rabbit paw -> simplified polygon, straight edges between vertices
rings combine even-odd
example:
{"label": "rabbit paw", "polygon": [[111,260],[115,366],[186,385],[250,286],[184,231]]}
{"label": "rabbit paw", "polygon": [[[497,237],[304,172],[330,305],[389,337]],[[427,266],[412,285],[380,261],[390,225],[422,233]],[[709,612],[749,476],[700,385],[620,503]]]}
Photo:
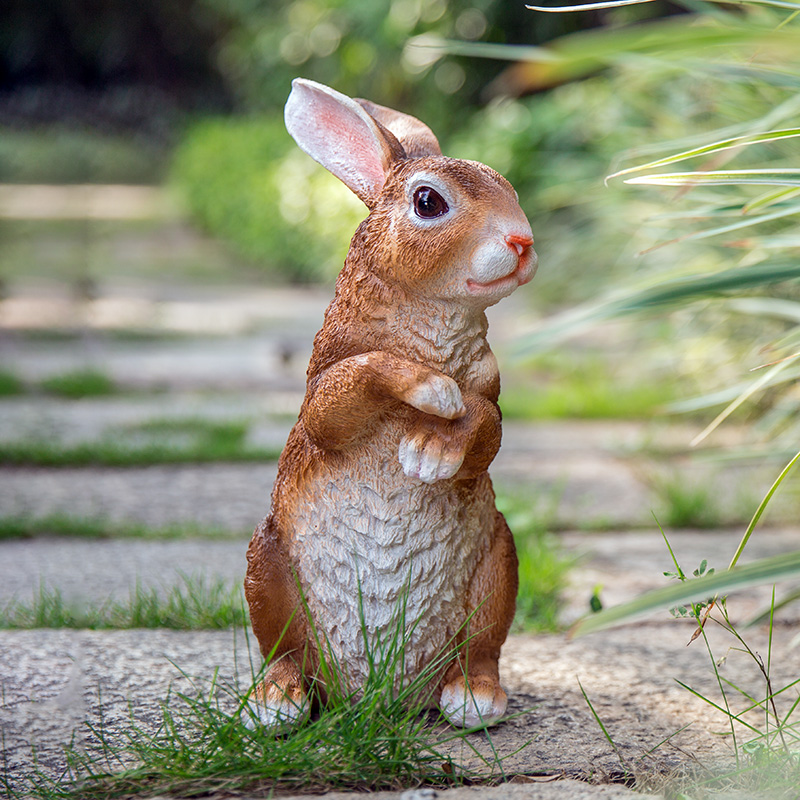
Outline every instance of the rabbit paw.
{"label": "rabbit paw", "polygon": [[245,726],[252,731],[261,726],[274,735],[280,735],[288,732],[307,717],[310,709],[308,697],[302,689],[297,687],[283,689],[273,682],[262,682],[256,688],[252,696],[248,699],[247,706],[242,715]]}
{"label": "rabbit paw", "polygon": [[507,706],[507,695],[495,679],[478,677],[467,682],[462,675],[444,686],[440,701],[441,710],[453,726],[467,728],[495,724],[505,713]]}
{"label": "rabbit paw", "polygon": [[453,477],[459,470],[464,460],[465,452],[448,445],[445,439],[425,431],[420,431],[405,436],[401,441],[399,447],[399,460],[405,474],[409,477],[417,478],[426,484]]}
{"label": "rabbit paw", "polygon": [[466,412],[461,392],[457,384],[451,377],[433,371],[430,376],[407,391],[404,400],[413,407],[423,412],[447,419],[455,419],[462,416]]}

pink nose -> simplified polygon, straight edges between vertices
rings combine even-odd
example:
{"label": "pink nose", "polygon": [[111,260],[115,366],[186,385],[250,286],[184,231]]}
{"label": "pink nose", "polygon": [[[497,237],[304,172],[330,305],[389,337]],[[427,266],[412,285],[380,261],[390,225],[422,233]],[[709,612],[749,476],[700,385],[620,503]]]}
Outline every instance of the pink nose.
{"label": "pink nose", "polygon": [[518,256],[522,256],[528,248],[532,246],[534,242],[533,238],[529,236],[519,235],[512,235],[514,234],[505,236],[505,240],[508,245],[517,252]]}

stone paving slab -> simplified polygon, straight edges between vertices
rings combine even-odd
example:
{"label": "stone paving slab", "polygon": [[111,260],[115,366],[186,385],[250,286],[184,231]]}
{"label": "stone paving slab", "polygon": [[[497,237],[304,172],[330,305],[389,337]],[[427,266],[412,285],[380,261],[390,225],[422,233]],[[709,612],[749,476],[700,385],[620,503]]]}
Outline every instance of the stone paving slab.
{"label": "stone paving slab", "polygon": [[[627,800],[631,798],[642,798],[641,794],[620,785],[598,785],[572,779],[560,779],[554,780],[547,778],[543,780],[533,780],[523,783],[508,782],[494,787],[483,787],[477,786],[440,790],[423,789],[392,792],[370,792],[369,797],[373,800],[570,800]],[[364,793],[331,792],[319,796],[320,800],[360,800]],[[281,800],[307,800],[308,795],[288,795]],[[651,800],[658,800],[662,795],[648,794]]]}
{"label": "stone paving slab", "polygon": [[[693,758],[708,768],[730,756],[729,745],[716,734],[726,728],[718,713],[675,683],[677,677],[711,698],[715,696],[715,681],[703,646],[685,647],[691,623],[640,624],[571,642],[562,635],[511,637],[504,649],[501,668],[504,683],[512,693],[511,711],[528,711],[493,730],[492,745],[505,757],[504,773],[524,772],[604,782],[621,774],[620,755],[630,770],[642,773],[669,772],[688,766]],[[37,630],[0,632],[0,669],[3,703],[0,713],[10,774],[21,777],[30,766],[30,744],[36,744],[40,765],[54,771],[63,765],[62,747],[78,725],[80,744],[91,745],[91,734],[79,725],[85,720],[97,722],[101,708],[109,731],[126,726],[131,704],[141,725],[156,724],[158,705],[171,685],[186,692],[188,684],[173,665],[205,683],[219,665],[222,678],[234,680],[234,660],[238,657],[242,676],[250,675],[246,643],[227,632],[110,631]],[[747,690],[760,692],[758,671],[739,654],[729,651],[723,674]],[[788,656],[786,630],[777,630],[774,643],[773,670],[776,686],[794,677],[794,659]],[[581,684],[615,742],[618,753],[613,752],[581,694]],[[727,646],[717,629],[709,632],[721,656]],[[755,631],[751,637],[761,649],[766,644],[764,631]],[[475,735],[475,747],[488,748],[484,737]]]}
{"label": "stone paving slab", "polygon": [[5,516],[40,516],[55,514],[104,519],[120,522],[133,521],[156,527],[188,522],[217,527],[232,531],[251,531],[267,512],[276,470],[275,463],[254,464],[159,466],[125,469],[86,468],[82,469],[0,468],[0,508]]}
{"label": "stone paving slab", "polygon": [[37,537],[29,540],[11,540],[0,542],[0,607],[14,600],[28,604],[41,587],[59,591],[66,602],[89,602],[100,604],[109,599],[125,601],[137,587],[156,590],[163,597],[174,587],[182,586],[185,580],[201,579],[207,587],[220,580],[230,588],[242,585],[246,568],[247,537],[231,541],[189,539],[160,541],[156,540],[115,539],[98,541],[89,539]]}

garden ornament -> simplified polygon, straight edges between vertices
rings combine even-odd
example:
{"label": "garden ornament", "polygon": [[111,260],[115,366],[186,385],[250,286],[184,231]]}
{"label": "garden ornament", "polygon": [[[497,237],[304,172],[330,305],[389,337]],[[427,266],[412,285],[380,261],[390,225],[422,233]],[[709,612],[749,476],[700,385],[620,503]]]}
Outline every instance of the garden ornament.
{"label": "garden ornament", "polygon": [[350,687],[362,685],[369,668],[369,644],[389,636],[401,606],[407,630],[404,682],[411,681],[458,641],[469,640],[436,674],[430,694],[452,724],[462,727],[494,722],[504,714],[508,700],[499,682],[498,658],[513,618],[518,584],[516,551],[509,528],[498,510],[487,469],[501,446],[498,366],[487,340],[486,309],[532,279],[537,261],[530,227],[510,183],[481,163],[444,157],[431,130],[416,118],[363,100],[355,100],[316,82],[296,79],[284,110],[287,129],[302,149],[341,180],[367,205],[370,214],[358,227],[313,348],[303,405],[279,462],[270,514],[256,529],[248,549],[245,587],[253,629],[270,667],[249,701],[255,715],[268,728],[285,729],[308,713],[310,683],[319,681],[320,645],[341,668]]}

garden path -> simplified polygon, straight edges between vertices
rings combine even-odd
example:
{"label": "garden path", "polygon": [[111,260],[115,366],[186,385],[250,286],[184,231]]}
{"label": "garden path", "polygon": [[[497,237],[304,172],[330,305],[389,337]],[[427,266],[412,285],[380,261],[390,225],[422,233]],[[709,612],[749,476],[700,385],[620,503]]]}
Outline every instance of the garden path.
{"label": "garden path", "polygon": [[[63,447],[85,445],[158,419],[247,420],[247,444],[276,451],[285,439],[302,396],[305,364],[329,291],[242,284],[221,286],[208,281],[112,273],[82,297],[69,282],[10,274],[0,306],[0,355],[5,366],[35,388],[32,393],[0,400],[0,446],[40,440]],[[662,618],[575,641],[562,634],[512,636],[504,649],[502,671],[516,711],[532,710],[497,729],[494,745],[505,755],[530,739],[534,741],[505,766],[560,780],[505,786],[503,795],[536,799],[631,796],[620,781],[626,764],[637,775],[679,769],[697,759],[706,766],[729,755],[728,745],[713,734],[724,726],[722,718],[674,682],[678,677],[710,696],[716,692],[708,659],[699,642],[687,649],[688,623]],[[124,599],[137,584],[167,592],[187,575],[240,583],[248,533],[266,511],[276,462],[138,465],[134,466],[16,466],[8,460],[0,469],[0,507],[3,519],[68,518],[160,530],[172,525],[194,525],[208,534],[186,539],[48,537],[0,540],[0,605],[33,596],[43,583],[71,600]],[[562,617],[567,624],[585,612],[597,586],[606,605],[621,602],[659,584],[672,565],[651,513],[664,514],[657,479],[684,469],[727,503],[759,496],[770,482],[766,475],[688,462],[685,445],[696,431],[692,426],[646,421],[509,422],[492,474],[500,493],[520,497],[558,533],[564,551],[578,558]],[[124,726],[131,702],[145,721],[152,718],[169,685],[185,685],[174,664],[205,681],[217,668],[233,680],[235,653],[241,665],[249,664],[248,645],[228,632],[36,629],[0,631],[0,664],[5,770],[18,777],[31,767],[31,743],[46,770],[63,768],[62,746],[81,723],[103,716],[113,726]],[[740,527],[669,532],[670,541],[684,568],[693,569],[703,558],[724,567],[739,540]],[[110,376],[122,391],[108,396],[71,401],[55,400],[36,386],[54,373],[88,366]],[[135,233],[123,232],[129,248],[152,260],[156,236],[159,259],[183,263],[202,248],[179,222],[180,233],[144,229],[138,246]],[[492,342],[504,362],[510,341],[534,321],[517,296],[491,313]],[[800,612],[789,608],[775,634],[776,679],[792,679],[788,646],[800,627]],[[752,557],[796,549],[797,529],[786,525],[754,539]],[[753,687],[759,678],[737,654],[729,654],[726,677]],[[493,800],[499,790],[483,788],[439,793],[454,800]],[[743,620],[766,600],[758,592],[747,595],[731,611]],[[616,753],[592,718],[577,679],[615,739]],[[11,193],[0,191],[0,216],[9,206]],[[752,641],[765,648],[764,631],[755,629]],[[92,207],[102,217],[103,203],[94,199]],[[718,655],[729,646],[717,637]]]}

